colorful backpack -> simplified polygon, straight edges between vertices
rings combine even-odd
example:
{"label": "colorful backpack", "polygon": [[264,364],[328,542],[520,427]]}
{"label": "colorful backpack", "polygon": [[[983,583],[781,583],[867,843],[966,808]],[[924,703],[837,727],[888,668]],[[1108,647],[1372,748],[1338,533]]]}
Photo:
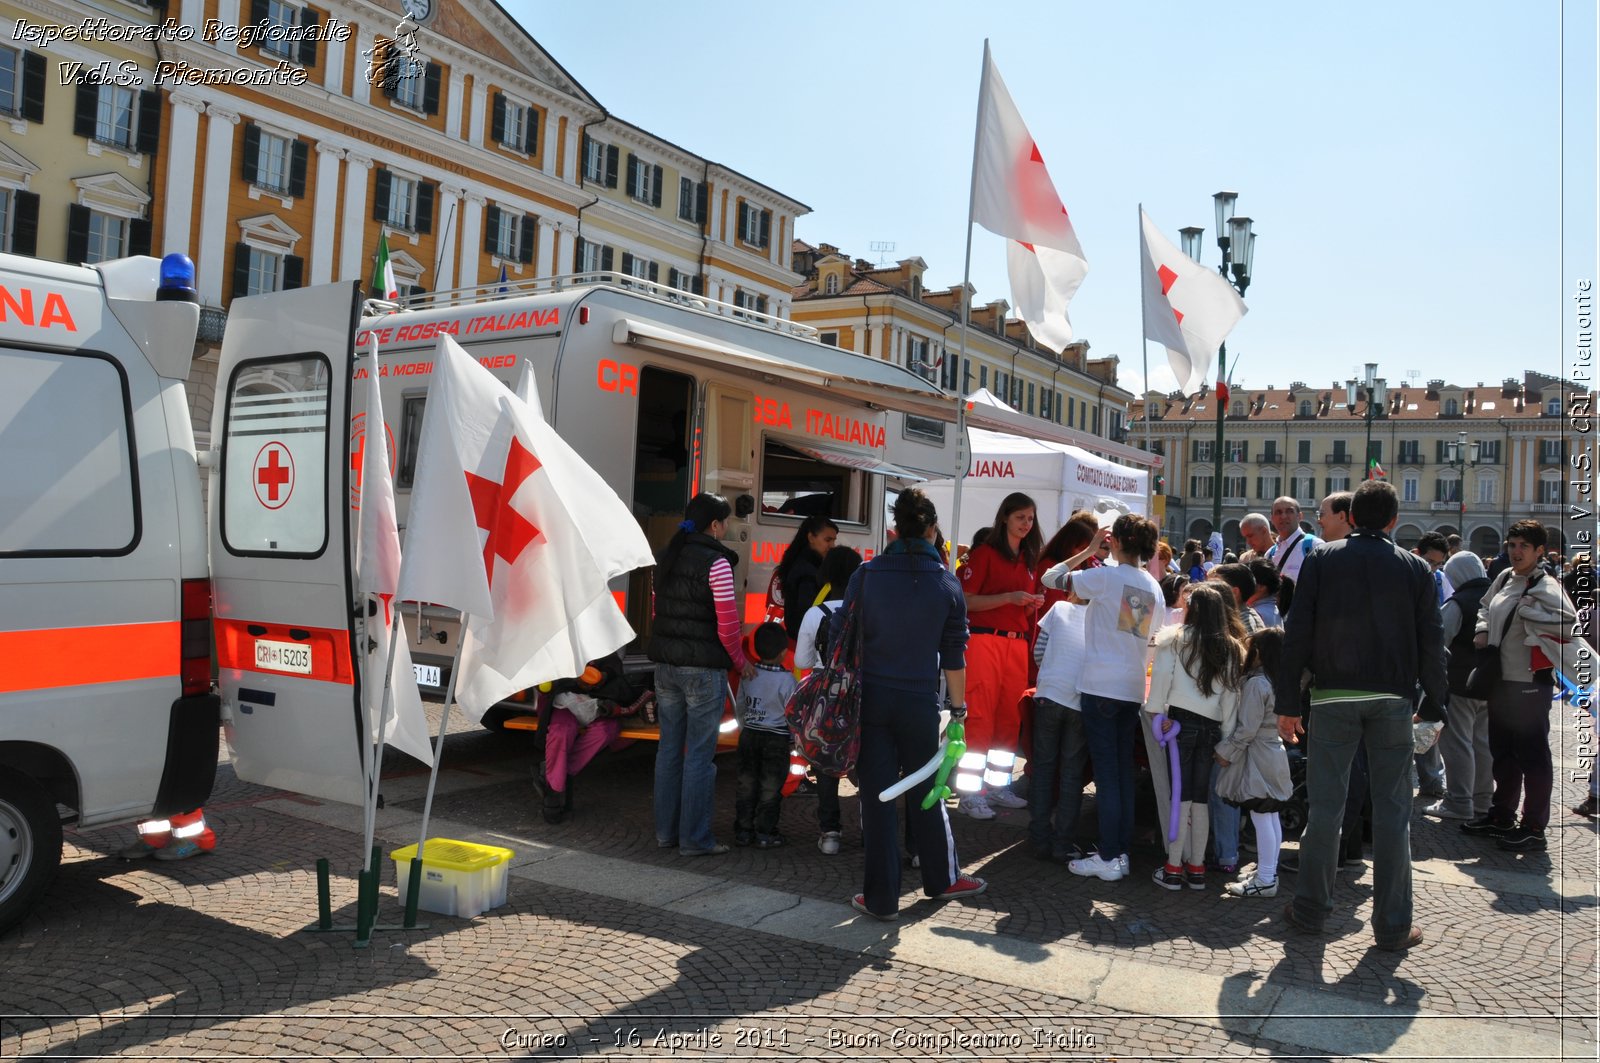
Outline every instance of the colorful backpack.
{"label": "colorful backpack", "polygon": [[854,768],[860,749],[861,669],[861,603],[866,581],[864,576],[856,596],[829,619],[842,620],[837,641],[823,669],[815,669],[800,682],[786,704],[786,717],[797,748],[801,755],[820,772],[842,777]]}

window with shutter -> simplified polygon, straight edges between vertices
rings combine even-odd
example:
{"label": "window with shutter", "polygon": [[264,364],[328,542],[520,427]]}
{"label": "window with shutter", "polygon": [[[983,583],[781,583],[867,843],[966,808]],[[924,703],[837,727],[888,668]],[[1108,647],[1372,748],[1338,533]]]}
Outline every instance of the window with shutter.
{"label": "window with shutter", "polygon": [[0,113],[7,115],[15,115],[20,114],[22,95],[23,52],[0,45]]}
{"label": "window with shutter", "polygon": [[530,215],[524,215],[521,220],[517,257],[519,262],[523,264],[530,264],[533,260],[534,247],[536,238],[535,225],[535,219]]}
{"label": "window with shutter", "polygon": [[618,147],[614,145],[608,145],[605,150],[606,154],[605,167],[605,178],[604,182],[607,187],[614,189],[618,187],[618,168],[620,152]]}
{"label": "window with shutter", "polygon": [[35,193],[17,190],[9,193],[7,199],[6,249],[16,254],[32,256],[37,254],[37,240],[39,205],[39,196]]}

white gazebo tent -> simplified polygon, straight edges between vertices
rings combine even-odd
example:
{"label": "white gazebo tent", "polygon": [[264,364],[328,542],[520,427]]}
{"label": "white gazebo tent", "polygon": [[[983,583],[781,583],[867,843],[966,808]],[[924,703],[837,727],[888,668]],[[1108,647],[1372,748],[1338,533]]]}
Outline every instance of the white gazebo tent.
{"label": "white gazebo tent", "polygon": [[[1095,511],[1107,524],[1122,512],[1147,513],[1149,471],[1124,465],[1069,444],[1036,439],[974,427],[967,430],[972,454],[963,484],[958,528],[944,524],[945,537],[960,543],[970,543],[974,532],[991,524],[1002,500],[1010,493],[1020,491],[1034,498],[1041,532],[1047,541],[1072,513],[1080,509]],[[952,508],[955,480],[930,481],[921,485],[947,522]],[[1011,409],[984,388],[969,397],[974,404]]]}

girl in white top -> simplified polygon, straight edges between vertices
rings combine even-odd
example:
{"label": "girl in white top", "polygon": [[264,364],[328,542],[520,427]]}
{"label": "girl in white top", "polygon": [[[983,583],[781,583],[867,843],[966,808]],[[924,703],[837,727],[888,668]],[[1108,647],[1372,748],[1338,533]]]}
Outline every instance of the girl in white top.
{"label": "girl in white top", "polygon": [[[1179,779],[1173,780],[1181,796],[1176,834],[1166,822],[1167,862],[1153,876],[1156,883],[1166,889],[1205,888],[1204,857],[1209,830],[1209,786],[1216,745],[1236,726],[1243,650],[1229,621],[1229,605],[1211,584],[1198,584],[1190,591],[1183,625],[1164,629],[1157,637],[1149,692],[1143,708],[1148,717],[1164,716],[1161,734],[1178,727]],[[1170,818],[1170,808],[1162,808],[1163,820]],[[1170,762],[1163,757],[1161,768]]]}

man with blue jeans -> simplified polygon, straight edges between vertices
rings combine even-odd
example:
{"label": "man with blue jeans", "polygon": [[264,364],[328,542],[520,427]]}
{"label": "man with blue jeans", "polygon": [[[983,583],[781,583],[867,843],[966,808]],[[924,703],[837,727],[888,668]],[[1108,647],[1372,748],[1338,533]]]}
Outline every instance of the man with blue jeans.
{"label": "man with blue jeans", "polygon": [[1444,649],[1435,585],[1426,561],[1395,546],[1388,534],[1398,520],[1398,498],[1388,481],[1367,480],[1356,490],[1351,507],[1356,530],[1342,541],[1318,545],[1305,560],[1286,624],[1282,664],[1275,682],[1280,735],[1293,744],[1303,732],[1300,695],[1303,672],[1311,671],[1311,734],[1307,766],[1308,821],[1301,842],[1297,890],[1283,916],[1295,929],[1320,934],[1329,914],[1351,766],[1359,742],[1366,744],[1373,815],[1373,931],[1376,947],[1396,952],[1420,944],[1423,932],[1412,925],[1413,904],[1409,845],[1412,693],[1418,682],[1438,706],[1448,703]]}

